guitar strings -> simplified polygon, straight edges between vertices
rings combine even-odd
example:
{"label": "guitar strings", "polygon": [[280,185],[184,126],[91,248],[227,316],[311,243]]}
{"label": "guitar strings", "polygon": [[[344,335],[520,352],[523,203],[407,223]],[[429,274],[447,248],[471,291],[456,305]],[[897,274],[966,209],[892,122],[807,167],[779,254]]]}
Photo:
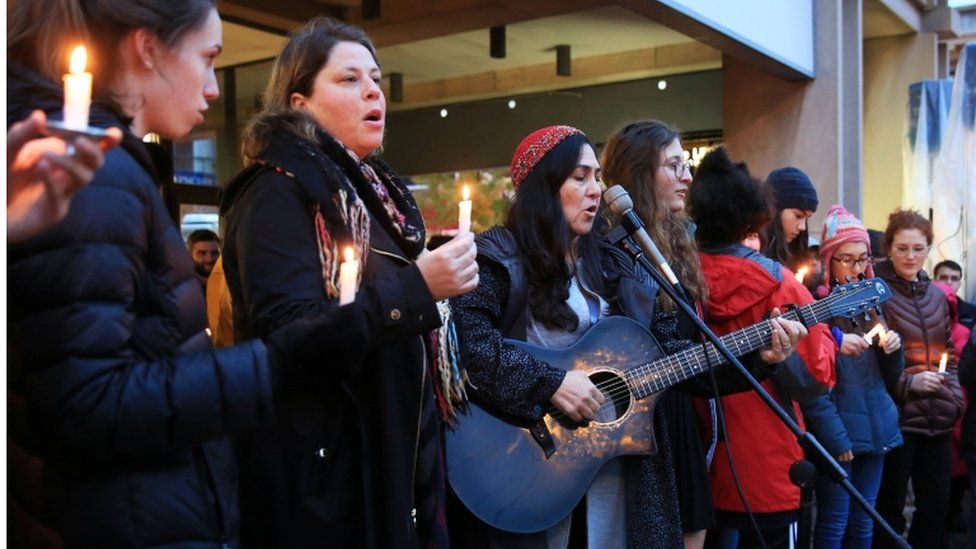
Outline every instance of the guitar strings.
{"label": "guitar strings", "polygon": [[[650,385],[650,389],[663,390],[680,382],[705,372],[711,364],[711,353],[716,353],[718,361],[717,367],[728,363],[718,352],[714,345],[708,344],[705,352],[697,345],[671,355],[667,355],[624,374],[599,383],[595,385],[607,398],[597,410],[597,414],[609,406],[615,407],[625,402],[624,397],[629,401],[632,391],[631,382],[637,383],[639,388]],[[849,299],[847,295],[835,294],[830,297],[790,310],[782,316],[792,320],[799,317],[796,309],[809,309],[805,312],[813,317],[812,325],[823,321],[818,318],[823,313],[827,313],[832,302],[842,298]],[[734,334],[751,337],[760,336],[764,339],[771,334],[770,321],[766,320],[721,337],[720,341],[727,346],[725,339]],[[556,407],[550,407],[549,415],[554,419],[558,420],[568,417]],[[634,377],[644,377],[651,373],[659,374],[651,381],[638,381]],[[659,388],[654,382],[662,379],[672,382]],[[695,360],[689,368],[681,363],[691,358]],[[703,358],[708,358],[703,366],[699,363]],[[732,337],[732,342],[738,350],[738,346]],[[663,365],[653,366],[657,362],[663,362]],[[835,315],[827,315],[827,319]],[[749,335],[750,331],[757,333]]]}

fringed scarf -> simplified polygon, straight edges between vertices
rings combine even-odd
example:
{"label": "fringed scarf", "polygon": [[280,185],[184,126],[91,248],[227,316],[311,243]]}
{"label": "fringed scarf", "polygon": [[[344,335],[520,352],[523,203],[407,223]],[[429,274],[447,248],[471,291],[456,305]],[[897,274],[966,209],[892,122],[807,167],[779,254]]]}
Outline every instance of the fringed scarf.
{"label": "fringed scarf", "polygon": [[[369,258],[370,240],[370,212],[408,258],[416,259],[425,247],[425,229],[419,209],[406,187],[390,168],[377,159],[361,160],[345,146],[324,132],[317,131],[318,146],[289,133],[287,157],[295,154],[312,161],[323,173],[317,179],[325,182],[325,190],[316,182],[306,182],[301,185],[312,193],[312,209],[325,291],[329,299],[337,299],[339,295],[338,282],[342,247],[353,246],[360,260],[357,287],[361,282],[364,269]],[[431,332],[424,338],[440,417],[453,426],[457,407],[463,407],[467,399],[464,387],[467,379],[461,364],[457,330],[447,300],[436,303],[442,323],[440,328]],[[263,158],[256,161],[296,180],[300,179],[273,159]]]}

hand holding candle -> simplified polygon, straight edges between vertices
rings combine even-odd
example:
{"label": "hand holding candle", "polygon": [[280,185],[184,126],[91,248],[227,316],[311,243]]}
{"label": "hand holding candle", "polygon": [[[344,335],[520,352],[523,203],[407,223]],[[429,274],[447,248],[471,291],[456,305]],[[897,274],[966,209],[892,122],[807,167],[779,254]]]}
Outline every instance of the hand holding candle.
{"label": "hand holding candle", "polygon": [[863,336],[869,345],[873,344],[873,339],[875,336],[879,336],[879,342],[883,345],[886,338],[886,334],[884,328],[881,323],[877,323],[868,333]]}
{"label": "hand holding candle", "polygon": [[462,201],[459,202],[459,211],[458,234],[470,233],[471,223],[472,201],[470,199],[470,191],[468,185],[464,185],[462,189]]}
{"label": "hand holding candle", "polygon": [[355,259],[354,252],[352,247],[347,246],[344,250],[344,260],[340,266],[340,274],[339,283],[340,295],[339,302],[340,306],[352,303],[355,299],[358,284],[359,264],[359,260]]}
{"label": "hand holding candle", "polygon": [[804,279],[806,275],[809,271],[809,267],[805,266],[800,268],[799,268],[795,274],[795,279],[796,277],[797,282],[803,283]]}
{"label": "hand holding candle", "polygon": [[69,65],[69,73],[64,76],[64,103],[63,110],[65,126],[72,129],[84,129],[88,127],[89,111],[91,102],[92,74],[85,71],[87,60],[87,54],[84,46],[78,46],[72,52]]}

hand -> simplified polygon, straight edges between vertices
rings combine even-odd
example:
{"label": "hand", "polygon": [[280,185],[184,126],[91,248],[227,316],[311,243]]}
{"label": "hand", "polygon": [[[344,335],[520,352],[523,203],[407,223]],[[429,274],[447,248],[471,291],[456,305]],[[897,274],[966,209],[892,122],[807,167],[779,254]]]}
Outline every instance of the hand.
{"label": "hand", "polygon": [[[853,454],[852,450],[849,450],[837,456],[836,459],[839,462],[848,462],[853,460]],[[864,341],[862,337],[862,341]]]}
{"label": "hand", "polygon": [[577,422],[593,418],[605,400],[604,396],[584,373],[580,371],[567,372],[562,383],[550,399],[551,403],[573,420]]}
{"label": "hand", "polygon": [[478,265],[476,261],[477,248],[474,243],[474,236],[470,233],[464,233],[457,236],[447,243],[428,253],[422,253],[415,262],[435,300],[440,300],[464,294],[474,289],[478,283]]}
{"label": "hand", "polygon": [[117,145],[122,140],[122,132],[116,128],[109,129],[109,137],[96,144],[87,138],[79,137],[72,142],[74,153],[66,156],[66,143],[60,139],[52,137],[42,137],[46,119],[42,111],[34,111],[28,118],[14,125],[8,132],[7,234],[9,242],[18,242],[34,236],[56,224],[66,216],[73,196],[91,181],[95,173],[104,163],[103,152]]}
{"label": "hand", "polygon": [[845,356],[855,357],[860,355],[870,347],[870,346],[863,336],[845,333],[842,342],[840,349],[840,353]]}
{"label": "hand", "polygon": [[888,331],[885,336],[885,340],[881,347],[886,354],[890,354],[898,350],[901,346],[901,340],[899,334],[893,331]]}
{"label": "hand", "polygon": [[771,313],[770,325],[772,330],[770,347],[760,350],[760,358],[769,365],[784,361],[793,351],[797,342],[808,334],[808,330],[801,322],[791,321],[781,317],[781,311],[775,307]]}
{"label": "hand", "polygon": [[936,392],[940,387],[944,380],[944,376],[936,372],[930,371],[924,371],[913,376],[912,379],[910,389],[915,392],[924,394]]}

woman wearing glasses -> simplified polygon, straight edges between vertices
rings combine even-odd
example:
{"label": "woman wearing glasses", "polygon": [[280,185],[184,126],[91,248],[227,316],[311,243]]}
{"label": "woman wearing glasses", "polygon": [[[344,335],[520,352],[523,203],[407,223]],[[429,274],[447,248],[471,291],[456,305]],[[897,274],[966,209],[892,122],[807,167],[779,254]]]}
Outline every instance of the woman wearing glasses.
{"label": "woman wearing glasses", "polygon": [[[914,211],[897,210],[890,215],[882,243],[890,260],[875,264],[875,272],[891,286],[893,297],[883,305],[886,321],[891,329],[903,335],[905,366],[892,394],[899,406],[904,444],[886,455],[877,508],[883,518],[899,532],[904,529],[903,511],[908,479],[912,478],[916,508],[907,540],[914,547],[938,547],[943,538],[950,491],[950,443],[951,431],[963,408],[962,396],[956,372],[956,360],[949,337],[950,313],[946,297],[934,284],[922,268],[933,239],[931,223]],[[895,546],[878,531],[876,546]],[[939,363],[944,353],[946,357],[944,370]]]}
{"label": "woman wearing glasses", "polygon": [[[849,319],[837,318],[829,323],[839,349],[835,361],[836,383],[832,391],[801,406],[807,427],[844,468],[851,482],[870,504],[874,505],[880,484],[885,454],[903,444],[898,422],[898,411],[889,393],[895,390],[903,367],[901,340],[897,332],[887,331],[870,344],[863,335],[874,327],[866,322],[856,326]],[[857,280],[861,276],[874,277],[870,260],[870,239],[862,222],[838,204],[828,211],[822,230],[820,254],[827,281]],[[873,527],[872,520],[862,508],[851,501],[847,492],[821,475],[816,486],[817,516],[814,537],[816,548],[866,548],[871,546]],[[829,290],[827,285],[819,287],[820,297],[825,297]]]}
{"label": "woman wearing glasses", "polygon": [[[665,123],[654,120],[642,120],[627,124],[608,139],[603,155],[604,176],[608,185],[618,184],[624,187],[632,198],[635,210],[647,224],[647,230],[696,304],[705,301],[705,283],[693,238],[693,227],[684,210],[692,177],[690,165],[685,160],[679,132]],[[713,395],[710,375],[681,384],[680,391],[669,391],[658,401],[668,428],[667,446],[672,459],[685,548],[697,548],[704,544],[706,530],[716,524],[706,463],[706,454],[700,435],[690,392],[705,397]],[[662,292],[658,292],[653,308],[655,334],[670,354],[701,340],[692,324],[677,312],[677,308]],[[765,354],[743,358],[760,379],[768,377],[772,371],[763,364],[781,361],[786,355],[773,356]],[[748,390],[737,373],[726,369],[716,380],[722,393]],[[656,461],[665,462],[667,458],[659,456]]]}

